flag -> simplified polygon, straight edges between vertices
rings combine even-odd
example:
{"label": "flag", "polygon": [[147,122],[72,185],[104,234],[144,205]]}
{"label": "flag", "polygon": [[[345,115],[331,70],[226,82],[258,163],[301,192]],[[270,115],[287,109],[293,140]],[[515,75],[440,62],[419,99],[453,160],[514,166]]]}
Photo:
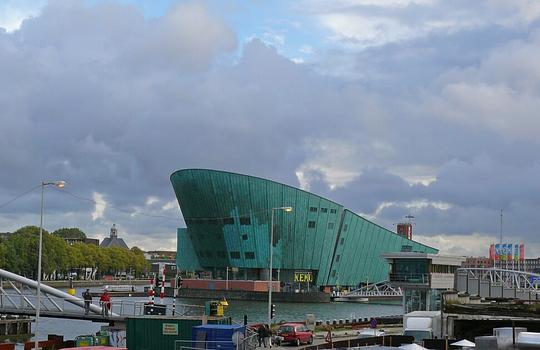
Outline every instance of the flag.
{"label": "flag", "polygon": [[520,261],[524,261],[525,260],[524,245],[525,244],[520,244]]}

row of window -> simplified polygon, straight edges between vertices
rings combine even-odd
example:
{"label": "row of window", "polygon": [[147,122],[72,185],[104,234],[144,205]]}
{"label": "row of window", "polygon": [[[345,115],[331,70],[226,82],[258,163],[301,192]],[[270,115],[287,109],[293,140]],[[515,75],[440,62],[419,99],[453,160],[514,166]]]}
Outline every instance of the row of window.
{"label": "row of window", "polygon": [[[308,221],[308,228],[315,228],[316,226],[316,222],[314,221]],[[328,223],[327,226],[328,229],[333,229],[334,227],[334,223]]]}
{"label": "row of window", "polygon": [[[225,218],[186,218],[185,220],[186,224],[206,224],[225,225],[223,224],[233,225],[235,221],[233,217],[229,217]],[[239,218],[240,225],[251,225],[251,220],[249,216],[244,216]],[[319,208],[315,207],[310,207],[310,212],[317,212]],[[320,208],[321,213],[328,213],[328,208]],[[330,213],[334,214],[338,211],[335,209],[330,209]]]}
{"label": "row of window", "polygon": [[[319,209],[316,207],[310,207],[309,211],[312,212],[317,212]],[[320,212],[322,213],[326,213],[328,212],[328,208],[320,208]],[[333,214],[337,213],[337,209],[331,208],[330,211],[331,214]]]}
{"label": "row of window", "polygon": [[[213,258],[214,256],[213,252],[211,251],[199,251],[196,253],[199,258]],[[231,259],[240,259],[241,255],[239,251],[231,251],[230,254]],[[246,252],[244,253],[245,259],[251,260],[255,259],[255,253],[253,252]],[[217,257],[222,259],[226,258],[227,255],[225,251],[217,251],[216,254]]]}

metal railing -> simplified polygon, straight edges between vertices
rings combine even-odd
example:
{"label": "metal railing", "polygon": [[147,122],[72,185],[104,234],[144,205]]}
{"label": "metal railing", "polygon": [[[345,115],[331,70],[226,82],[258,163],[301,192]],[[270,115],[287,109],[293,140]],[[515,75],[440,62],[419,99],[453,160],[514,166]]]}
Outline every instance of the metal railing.
{"label": "metal railing", "polygon": [[[71,299],[55,297],[43,293],[40,298],[41,302],[41,311],[43,314],[52,313],[61,313],[65,315],[83,314],[85,311],[84,307],[73,304]],[[36,311],[37,298],[36,294],[13,293],[7,293],[0,291],[0,310]],[[112,317],[128,317],[141,316],[145,314],[145,308],[149,306],[147,301],[113,300],[108,313]],[[166,305],[154,305],[154,308],[158,309],[160,314],[173,317],[192,316],[202,316],[204,313],[204,306],[198,305],[180,304],[176,304],[175,308],[168,304]],[[97,300],[91,301],[90,314],[97,315],[102,314],[102,304]]]}
{"label": "metal railing", "polygon": [[489,281],[491,285],[499,285],[505,288],[512,289],[537,291],[539,286],[540,278],[540,274],[533,273],[522,271],[494,268],[459,268],[456,272],[456,276],[466,276],[471,279],[477,279],[483,281]]}
{"label": "metal railing", "polygon": [[370,284],[352,291],[348,293],[341,295],[341,297],[349,298],[360,297],[402,297],[403,293],[400,287],[394,288],[388,281],[384,281],[382,282]]}

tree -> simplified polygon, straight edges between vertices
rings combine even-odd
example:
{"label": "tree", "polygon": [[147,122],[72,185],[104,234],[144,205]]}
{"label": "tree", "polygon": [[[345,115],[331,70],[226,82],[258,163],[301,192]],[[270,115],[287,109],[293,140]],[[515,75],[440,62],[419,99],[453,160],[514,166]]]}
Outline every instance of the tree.
{"label": "tree", "polygon": [[133,268],[136,275],[140,275],[140,274],[148,272],[150,268],[150,264],[149,263],[146,259],[142,250],[137,247],[133,247],[132,249],[131,247],[130,266]]}
{"label": "tree", "polygon": [[7,250],[6,246],[4,242],[0,242],[0,268],[6,269],[5,268],[7,267],[6,264],[7,263],[6,258],[6,254]]}
{"label": "tree", "polygon": [[82,240],[86,238],[86,234],[81,230],[78,228],[60,228],[52,233],[53,235],[57,235],[65,239],[67,238],[74,239],[80,239]]}

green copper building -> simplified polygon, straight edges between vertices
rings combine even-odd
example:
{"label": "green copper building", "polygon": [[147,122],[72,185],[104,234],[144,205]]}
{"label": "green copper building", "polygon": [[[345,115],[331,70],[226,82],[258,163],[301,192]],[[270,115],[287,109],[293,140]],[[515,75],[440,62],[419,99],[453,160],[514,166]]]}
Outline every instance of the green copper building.
{"label": "green copper building", "polygon": [[268,278],[270,231],[272,208],[293,207],[293,212],[274,210],[273,277],[285,283],[293,283],[299,279],[307,279],[317,286],[354,286],[361,282],[376,282],[388,279],[389,264],[381,257],[382,253],[406,251],[437,253],[435,249],[402,237],[348,210],[341,205],[325,198],[287,185],[256,177],[221,171],[201,169],[187,169],[174,172],[171,176],[171,181],[187,226],[178,230],[178,244],[177,265],[180,270],[210,271],[214,278],[222,278],[228,266],[235,273],[228,278],[255,280],[264,280]]}

